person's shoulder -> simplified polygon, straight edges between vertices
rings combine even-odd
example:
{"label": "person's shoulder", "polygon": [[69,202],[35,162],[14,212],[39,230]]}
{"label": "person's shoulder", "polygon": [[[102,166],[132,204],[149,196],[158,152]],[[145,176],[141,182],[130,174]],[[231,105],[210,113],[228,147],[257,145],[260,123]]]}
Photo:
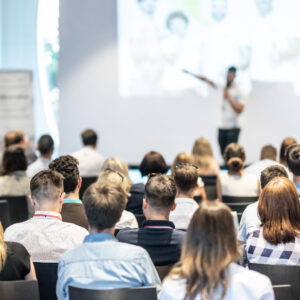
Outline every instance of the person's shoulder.
{"label": "person's shoulder", "polygon": [[5,242],[5,243],[7,247],[7,252],[10,253],[14,253],[17,257],[21,255],[25,255],[29,256],[29,254],[25,247],[20,243],[16,242],[12,242],[9,241]]}
{"label": "person's shoulder", "polygon": [[128,241],[135,240],[138,234],[139,229],[124,228],[119,231],[116,237],[120,242],[125,241],[125,242]]}
{"label": "person's shoulder", "polygon": [[245,215],[252,214],[254,211],[256,214],[258,206],[258,201],[255,202],[250,204],[245,208],[245,209],[243,213]]}
{"label": "person's shoulder", "polygon": [[143,248],[141,246],[130,244],[123,242],[119,241],[114,247],[119,250],[120,253],[122,253],[122,258],[126,260],[138,260],[142,261],[150,259],[150,257],[147,251]]}
{"label": "person's shoulder", "polygon": [[31,220],[33,219],[29,219],[29,220],[22,222],[13,224],[6,228],[4,233],[5,237],[9,236],[11,234],[16,232],[17,233],[22,232],[27,230],[26,224],[27,225],[31,224]]}
{"label": "person's shoulder", "polygon": [[182,230],[176,229],[174,229],[172,235],[173,239],[178,240],[181,244],[186,235],[186,232]]}
{"label": "person's shoulder", "polygon": [[72,223],[66,222],[61,222],[60,225],[61,223],[60,227],[63,228],[61,229],[67,232],[76,232],[76,234],[88,235],[88,231],[84,228],[78,225]]}
{"label": "person's shoulder", "polygon": [[184,299],[186,287],[186,279],[176,278],[173,275],[172,279],[171,277],[167,277],[163,282],[162,289],[160,295],[160,299],[164,300],[165,299]]}

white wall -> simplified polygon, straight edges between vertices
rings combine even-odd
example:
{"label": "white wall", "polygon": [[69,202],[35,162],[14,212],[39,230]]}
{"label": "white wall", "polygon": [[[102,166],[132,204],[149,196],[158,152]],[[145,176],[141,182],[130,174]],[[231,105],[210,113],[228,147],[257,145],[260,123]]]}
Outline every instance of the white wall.
{"label": "white wall", "polygon": [[[220,102],[220,95],[215,92],[208,98],[202,98],[192,93],[187,93],[183,96],[171,97],[155,97],[122,99],[118,96],[117,25],[116,0],[61,0],[60,7],[60,67],[59,76],[60,98],[60,128],[61,154],[70,153],[80,147],[80,132],[88,127],[96,129],[101,137],[99,150],[106,156],[119,156],[129,163],[139,163],[146,152],[150,150],[157,150],[165,156],[166,160],[170,163],[178,152],[191,150],[194,139],[201,136],[209,138],[213,144],[215,154],[220,158],[216,139]],[[254,89],[248,100],[247,108],[244,114],[244,126],[240,141],[246,148],[246,153],[250,162],[258,157],[261,146],[269,142],[278,147],[283,138],[288,135],[295,136],[300,142],[300,134],[297,121],[300,110],[300,99],[294,96],[290,85],[286,84],[277,85],[271,84],[254,83]]]}

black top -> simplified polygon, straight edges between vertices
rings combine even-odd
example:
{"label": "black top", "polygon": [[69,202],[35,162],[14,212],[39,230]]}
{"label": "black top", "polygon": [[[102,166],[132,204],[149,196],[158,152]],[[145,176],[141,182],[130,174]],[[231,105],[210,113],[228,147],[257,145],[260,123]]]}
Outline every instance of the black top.
{"label": "black top", "polygon": [[7,257],[3,268],[0,272],[0,281],[24,280],[26,275],[30,272],[30,256],[24,246],[18,243],[12,242],[6,242],[7,248]]}
{"label": "black top", "polygon": [[61,216],[62,214],[62,221],[72,223],[82,227],[88,230],[88,223],[83,204],[77,203],[64,203],[62,207]]}
{"label": "black top", "polygon": [[147,220],[143,222],[143,227],[139,229],[121,229],[117,235],[117,239],[121,242],[123,242],[141,246],[142,247],[147,250],[154,264],[158,266],[161,265],[168,265],[173,264],[179,261],[181,252],[181,248],[183,240],[185,236],[185,232],[175,229],[174,223],[169,221],[161,221],[157,220],[155,221]]}
{"label": "black top", "polygon": [[134,184],[131,188],[130,192],[131,196],[128,199],[126,210],[131,212],[134,214],[143,214],[142,206],[143,204],[143,198],[145,190],[145,185],[142,183],[138,183],[140,184]]}

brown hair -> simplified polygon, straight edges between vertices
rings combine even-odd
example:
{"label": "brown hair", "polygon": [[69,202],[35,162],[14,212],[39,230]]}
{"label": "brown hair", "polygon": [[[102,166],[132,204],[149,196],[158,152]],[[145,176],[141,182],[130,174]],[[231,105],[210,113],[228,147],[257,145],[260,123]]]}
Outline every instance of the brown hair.
{"label": "brown hair", "polygon": [[261,160],[266,159],[270,159],[276,161],[277,157],[277,151],[275,147],[271,145],[267,145],[265,146],[261,149],[261,153],[260,158]]}
{"label": "brown hair", "polygon": [[168,169],[168,167],[163,157],[160,153],[153,151],[151,151],[145,155],[139,167],[142,176],[145,176],[151,173],[158,173],[163,174],[167,173]]}
{"label": "brown hair", "polygon": [[192,155],[186,152],[180,152],[175,158],[171,167],[171,173],[174,177],[176,165],[185,163],[192,164],[194,160]]}
{"label": "brown hair", "polygon": [[291,144],[286,150],[286,160],[288,167],[295,176],[300,176],[300,145],[298,144]]}
{"label": "brown hair", "polygon": [[13,130],[15,131],[10,131],[5,134],[4,139],[4,144],[6,148],[12,145],[21,144],[19,143],[23,142],[25,136],[23,131],[19,130]]}
{"label": "brown hair", "polygon": [[84,193],[83,197],[83,201],[85,210],[90,227],[95,228],[100,231],[106,229],[111,228],[117,223],[121,216],[126,206],[127,200],[127,195],[120,185],[115,184],[111,182],[106,181],[102,181],[97,183],[92,184]]}
{"label": "brown hair", "polygon": [[231,144],[227,145],[224,151],[224,159],[230,171],[234,172],[238,172],[243,168],[245,159],[245,153],[244,148],[240,145],[236,143],[229,143]]}
{"label": "brown hair", "polygon": [[235,262],[239,259],[239,253],[232,215],[230,209],[223,203],[216,201],[208,202],[202,202],[190,221],[187,231],[186,239],[183,245],[180,262],[172,269],[169,277],[177,277],[186,279],[186,295],[185,299],[194,299],[200,293],[203,300],[211,299],[216,291],[217,287],[221,284],[223,298],[227,290],[229,278],[226,270],[230,263]]}
{"label": "brown hair", "polygon": [[283,167],[279,165],[273,165],[271,166],[266,168],[261,172],[260,179],[261,189],[263,189],[273,178],[278,177],[284,177],[288,178],[288,175],[284,167]]}
{"label": "brown hair", "polygon": [[286,166],[287,166],[286,157],[286,150],[288,147],[289,146],[297,143],[297,141],[292,137],[287,137],[282,141],[280,149],[280,163]]}
{"label": "brown hair", "polygon": [[297,234],[300,233],[300,207],[298,194],[294,184],[288,178],[278,177],[272,180],[266,185],[261,194],[259,200],[258,211],[263,229],[263,236],[268,242],[274,245],[284,243],[293,242]]}
{"label": "brown hair", "polygon": [[82,132],[81,137],[82,139],[82,143],[86,146],[90,145],[91,146],[95,146],[97,144],[97,140],[98,138],[96,132],[92,129],[86,129],[86,130]]}
{"label": "brown hair", "polygon": [[178,166],[175,169],[174,177],[176,184],[177,188],[180,189],[181,192],[186,193],[197,186],[197,181],[199,177],[199,172],[197,168],[191,165],[187,164],[176,165]]}
{"label": "brown hair", "polygon": [[48,170],[44,170],[39,172],[31,179],[30,184],[30,189],[32,197],[39,203],[46,201],[51,201],[56,202],[63,191],[63,176],[56,171]]}
{"label": "brown hair", "polygon": [[145,187],[145,197],[148,201],[149,204],[152,208],[157,209],[171,208],[174,202],[176,195],[176,186],[175,182],[173,178],[167,175],[159,174],[149,179]]}
{"label": "brown hair", "polygon": [[15,171],[26,171],[27,167],[27,158],[26,158],[24,149],[18,145],[14,145],[7,147],[3,155],[2,160],[2,169],[1,173],[2,175],[6,175],[10,174]]}
{"label": "brown hair", "polygon": [[193,146],[192,153],[193,155],[198,156],[209,156],[213,157],[213,154],[211,146],[209,140],[205,138],[201,137],[201,138],[196,139]]}

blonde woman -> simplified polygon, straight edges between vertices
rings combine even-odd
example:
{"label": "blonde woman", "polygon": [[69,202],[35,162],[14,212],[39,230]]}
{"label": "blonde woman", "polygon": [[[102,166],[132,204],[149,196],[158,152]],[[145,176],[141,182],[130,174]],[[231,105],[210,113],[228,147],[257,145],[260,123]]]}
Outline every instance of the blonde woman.
{"label": "blonde woman", "polygon": [[[129,195],[127,189],[128,191],[128,184],[125,180],[126,177],[120,172],[119,171],[115,171],[109,168],[108,167],[105,171],[101,172],[98,178],[97,183],[102,183],[100,182],[106,181],[114,183],[118,185]],[[136,218],[133,213],[130,212],[126,210],[124,210],[121,216],[121,218],[118,222],[115,227],[117,230],[125,228],[138,228],[138,224]]]}
{"label": "blonde woman", "polygon": [[215,201],[213,202],[203,202],[193,216],[189,225],[185,242],[183,247],[180,261],[175,266],[164,282],[162,288],[160,299],[165,300],[187,299],[192,300],[241,300],[274,300],[274,294],[270,280],[265,276],[256,272],[248,270],[236,264],[236,262],[239,258],[239,253],[232,216],[229,208],[225,204]]}
{"label": "blonde woman", "polygon": [[36,276],[34,266],[31,259],[29,254],[23,245],[18,243],[10,242],[4,242],[4,235],[2,226],[0,221],[0,281],[24,280],[36,280]]}

